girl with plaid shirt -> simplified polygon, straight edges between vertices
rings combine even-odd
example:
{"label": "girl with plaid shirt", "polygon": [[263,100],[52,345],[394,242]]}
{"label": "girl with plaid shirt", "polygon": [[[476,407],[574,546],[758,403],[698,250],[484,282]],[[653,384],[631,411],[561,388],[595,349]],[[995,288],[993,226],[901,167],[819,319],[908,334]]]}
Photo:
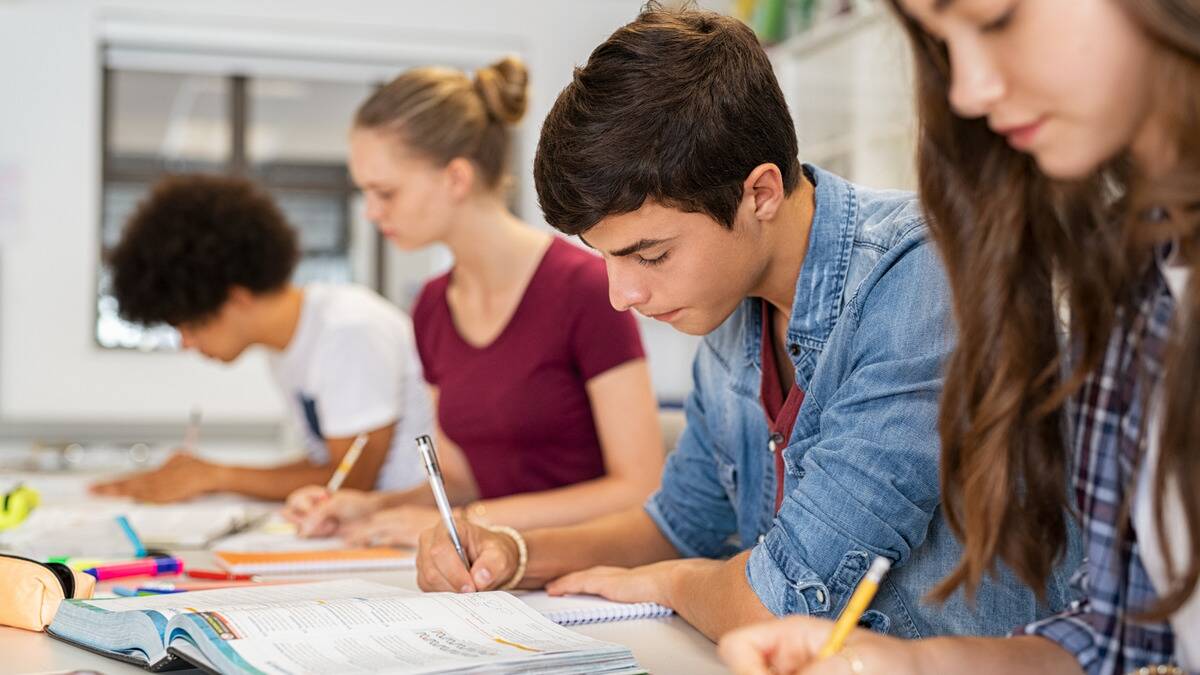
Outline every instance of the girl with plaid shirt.
{"label": "girl with plaid shirt", "polygon": [[891,0],[914,45],[921,130],[918,157],[922,201],[953,286],[959,344],[947,367],[941,417],[943,498],[948,520],[963,544],[964,556],[932,595],[941,600],[962,589],[970,594],[999,561],[1010,565],[1033,589],[1040,589],[1073,532],[1068,511],[1077,517],[1086,558],[1075,578],[1081,597],[1064,613],[1015,630],[1009,639],[954,637],[904,642],[859,630],[827,661],[816,657],[832,627],[826,622],[801,617],[747,628],[724,639],[721,652],[738,673],[1169,673],[1200,672],[1200,447],[1200,285],[1190,274],[1200,238],[1200,0]]}

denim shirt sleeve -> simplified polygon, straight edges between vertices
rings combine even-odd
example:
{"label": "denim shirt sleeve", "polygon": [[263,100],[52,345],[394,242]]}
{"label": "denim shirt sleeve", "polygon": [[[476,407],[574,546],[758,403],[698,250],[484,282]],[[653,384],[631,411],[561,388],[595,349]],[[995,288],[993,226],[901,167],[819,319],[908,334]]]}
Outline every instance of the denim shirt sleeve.
{"label": "denim shirt sleeve", "polygon": [[835,615],[841,610],[874,555],[883,555],[899,567],[922,542],[939,503],[937,422],[943,364],[953,345],[949,292],[935,248],[916,233],[912,240],[896,246],[883,257],[852,298],[825,346],[825,357],[840,374],[831,393],[820,401],[818,436],[796,465],[789,461],[789,469],[799,480],[786,497],[770,531],[749,557],[746,572],[748,581],[766,607],[776,615],[793,614]]}
{"label": "denim shirt sleeve", "polygon": [[715,366],[709,360],[716,357],[707,343],[702,343],[693,364],[693,389],[685,403],[686,426],[674,451],[669,455],[658,491],[649,498],[644,508],[661,532],[683,557],[725,558],[736,554],[738,550],[729,540],[737,528],[736,512],[725,489],[715,457],[712,437],[704,407],[703,368]]}

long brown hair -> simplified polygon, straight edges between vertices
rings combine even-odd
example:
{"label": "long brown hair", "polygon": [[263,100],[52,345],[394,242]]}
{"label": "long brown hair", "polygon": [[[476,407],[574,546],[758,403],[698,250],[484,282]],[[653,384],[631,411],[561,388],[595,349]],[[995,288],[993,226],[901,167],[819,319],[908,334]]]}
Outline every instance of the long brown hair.
{"label": "long brown hair", "polygon": [[[958,566],[932,593],[941,600],[963,586],[970,594],[1001,560],[1039,591],[1065,548],[1068,456],[1062,406],[1101,360],[1112,330],[1128,316],[1138,283],[1151,265],[1154,245],[1173,239],[1194,243],[1198,231],[1197,204],[1200,200],[1200,0],[1120,0],[1120,5],[1154,45],[1156,66],[1148,73],[1169,144],[1179,155],[1168,175],[1151,179],[1139,175],[1126,155],[1112,159],[1089,179],[1068,184],[1047,179],[1030,157],[1012,149],[981,120],[957,117],[948,103],[951,74],[947,50],[891,0],[914,45],[918,113],[921,125],[918,153],[919,186],[932,233],[946,261],[958,327],[958,346],[947,367],[940,422],[943,457],[941,480],[946,517],[965,548]],[[1172,588],[1150,612],[1160,618],[1180,607],[1200,580],[1200,490],[1180,491],[1188,533],[1185,541],[1167,541],[1162,515],[1168,477],[1182,487],[1200,483],[1200,278],[1194,275],[1185,297],[1178,303],[1164,377],[1165,413],[1154,507]],[[1150,205],[1166,207],[1172,215],[1166,226],[1150,228],[1143,217]],[[1172,546],[1191,554],[1186,570],[1171,566]],[[1060,307],[1066,310],[1069,340],[1059,342]]]}

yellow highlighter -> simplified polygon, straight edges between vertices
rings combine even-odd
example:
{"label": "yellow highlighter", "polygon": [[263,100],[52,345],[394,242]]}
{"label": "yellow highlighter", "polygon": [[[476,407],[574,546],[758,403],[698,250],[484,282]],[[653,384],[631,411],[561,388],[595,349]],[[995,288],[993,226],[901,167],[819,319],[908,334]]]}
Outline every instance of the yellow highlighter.
{"label": "yellow highlighter", "polygon": [[858,623],[872,601],[883,578],[890,568],[891,562],[886,558],[878,556],[874,560],[841,613],[829,637],[819,653],[819,658],[823,659],[832,656],[841,650],[846,639]]}

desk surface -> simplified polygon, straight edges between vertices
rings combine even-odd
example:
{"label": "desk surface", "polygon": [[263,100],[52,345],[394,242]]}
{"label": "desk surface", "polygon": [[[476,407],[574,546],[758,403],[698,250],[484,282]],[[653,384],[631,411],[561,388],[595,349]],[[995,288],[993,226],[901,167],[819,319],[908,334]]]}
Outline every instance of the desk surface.
{"label": "desk surface", "polygon": [[[626,645],[632,650],[640,665],[653,673],[668,675],[678,673],[703,675],[727,672],[716,657],[714,644],[677,616],[666,619],[629,621],[574,627],[577,631],[598,639]],[[146,673],[141,669],[122,662],[102,657],[51,638],[45,635],[12,628],[0,628],[0,673],[23,673],[57,671],[90,670],[102,673]],[[355,575],[361,578],[416,590],[415,573],[411,571],[377,572]],[[195,556],[207,556],[202,553],[186,556],[200,562]]]}
{"label": "desk surface", "polygon": [[[629,621],[574,627],[580,632],[595,638],[625,645],[630,648],[641,666],[656,674],[673,674],[704,675],[727,672],[717,657],[714,644],[679,617],[664,619]],[[129,664],[99,656],[41,634],[12,628],[0,627],[0,674],[58,672],[80,670],[104,673],[143,673],[148,672]],[[361,573],[355,577],[416,590],[414,570]],[[213,568],[212,556],[209,552],[195,551],[180,554],[189,565]],[[114,584],[101,584],[98,590],[105,591]],[[314,575],[305,579],[334,578]]]}

